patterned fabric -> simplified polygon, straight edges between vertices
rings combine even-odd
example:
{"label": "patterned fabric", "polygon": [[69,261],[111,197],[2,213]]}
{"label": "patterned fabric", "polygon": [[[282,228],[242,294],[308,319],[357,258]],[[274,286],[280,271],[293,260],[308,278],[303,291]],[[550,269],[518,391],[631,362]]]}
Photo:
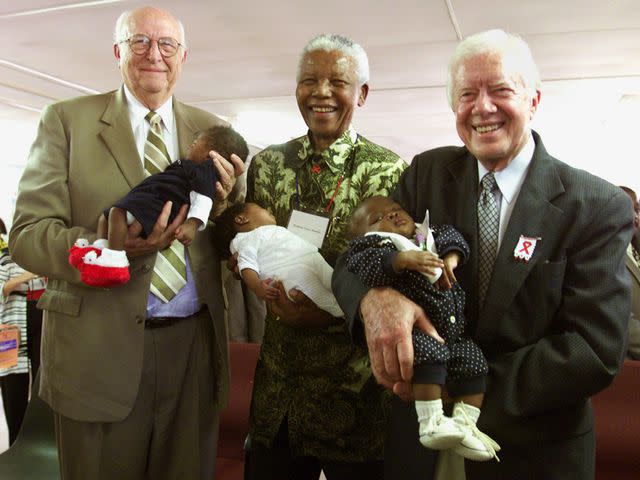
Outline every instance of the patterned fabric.
{"label": "patterned fabric", "polygon": [[640,266],[640,253],[635,247],[631,246],[633,258],[635,260],[636,264]]}
{"label": "patterned fabric", "polygon": [[[178,240],[174,240],[169,247],[158,252],[151,283],[151,293],[164,302],[169,302],[186,284],[186,268],[184,247]],[[161,124],[161,118],[158,113],[150,111],[145,118],[150,122],[150,128],[144,148],[144,169],[147,176],[162,172],[170,165],[171,161],[162,137]]]}
{"label": "patterned fabric", "polygon": [[[251,436],[256,440],[270,445],[284,417],[288,417],[289,437],[292,452],[297,455],[310,455],[329,460],[358,461],[382,458],[383,438],[389,399],[372,377],[366,346],[354,344],[345,323],[323,329],[288,327],[275,318],[267,316],[261,356],[256,372],[251,421]],[[248,171],[247,201],[257,203],[271,211],[281,226],[286,226],[292,208],[297,208],[296,173],[298,180],[301,207],[326,210],[329,205],[330,227],[320,252],[331,266],[348,244],[345,234],[350,216],[361,200],[376,194],[389,195],[407,164],[390,151],[374,144],[352,131],[347,131],[320,155],[316,155],[307,136],[269,147],[254,157]],[[344,179],[337,189],[341,175]]]}
{"label": "patterned fabric", "polygon": [[22,284],[19,288],[6,297],[2,293],[5,284],[8,280],[24,273],[25,271],[13,261],[8,253],[2,253],[0,257],[0,323],[19,327],[20,331],[20,342],[18,350],[18,362],[16,366],[6,369],[0,369],[0,376],[3,376],[16,373],[28,373],[29,369],[29,362],[27,352],[27,335],[26,320],[27,308],[26,293],[28,288],[27,283]]}
{"label": "patterned fabric", "polygon": [[481,181],[481,190],[477,206],[479,237],[479,263],[478,267],[479,281],[479,302],[481,308],[483,304],[497,253],[499,226],[499,213],[497,204],[493,192],[498,188],[493,172],[485,174]]}
{"label": "patterned fabric", "polygon": [[[393,271],[392,262],[398,250],[392,241],[376,234],[357,238],[350,243],[347,260],[347,269],[359,276],[363,283],[369,287],[391,286],[422,307],[446,343],[442,344],[418,329],[413,330],[414,365],[431,364],[447,364],[447,379],[471,379],[488,373],[487,363],[480,349],[470,339],[462,337],[465,325],[464,311],[465,301],[465,294],[460,284],[455,284],[450,290],[440,290],[430,283],[426,277],[417,271],[407,270],[397,273]],[[432,227],[437,248],[441,257],[448,252],[457,251],[462,255],[462,264],[469,258],[469,247],[460,233],[451,226]]]}

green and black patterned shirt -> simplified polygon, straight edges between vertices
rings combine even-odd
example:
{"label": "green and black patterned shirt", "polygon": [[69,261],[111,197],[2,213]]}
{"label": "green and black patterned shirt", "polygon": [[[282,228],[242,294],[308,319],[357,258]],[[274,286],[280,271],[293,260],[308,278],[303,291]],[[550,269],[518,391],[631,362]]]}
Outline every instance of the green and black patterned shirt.
{"label": "green and black patterned shirt", "polygon": [[[256,371],[251,418],[251,435],[254,440],[270,445],[283,419],[287,416],[290,446],[294,455],[309,455],[328,460],[347,461],[364,461],[382,458],[384,432],[388,415],[389,396],[376,383],[371,373],[366,345],[355,345],[344,322],[327,328],[289,327],[268,315],[259,363]],[[396,154],[369,141],[350,129],[321,154],[314,154],[309,137],[304,136],[282,144],[268,147],[253,158],[248,171],[247,202],[254,202],[272,211],[279,225],[286,227],[292,208],[330,211],[330,227],[320,252],[331,265],[347,246],[346,229],[353,210],[364,199],[376,194],[390,195],[406,165]]]}

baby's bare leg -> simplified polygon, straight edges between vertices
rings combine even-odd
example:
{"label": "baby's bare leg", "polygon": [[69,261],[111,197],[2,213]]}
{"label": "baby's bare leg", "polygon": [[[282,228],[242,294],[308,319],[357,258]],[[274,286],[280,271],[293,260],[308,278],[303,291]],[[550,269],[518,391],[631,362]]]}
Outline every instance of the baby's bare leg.
{"label": "baby's bare leg", "polygon": [[471,405],[477,408],[481,408],[484,396],[484,393],[478,393],[476,394],[471,394],[459,396],[454,398],[454,402],[459,402],[461,401],[468,405]]}
{"label": "baby's bare leg", "polygon": [[441,399],[442,395],[442,386],[435,384],[413,384],[413,390],[414,396],[416,400],[423,400],[427,401],[432,400]]}
{"label": "baby's bare leg", "polygon": [[124,244],[128,233],[127,214],[125,210],[117,207],[112,207],[109,212],[108,227],[108,236],[107,234],[109,248],[113,250],[124,250]]}
{"label": "baby's bare leg", "polygon": [[106,239],[108,234],[108,222],[107,217],[103,214],[102,213],[99,219],[97,232],[98,238],[102,239]]}

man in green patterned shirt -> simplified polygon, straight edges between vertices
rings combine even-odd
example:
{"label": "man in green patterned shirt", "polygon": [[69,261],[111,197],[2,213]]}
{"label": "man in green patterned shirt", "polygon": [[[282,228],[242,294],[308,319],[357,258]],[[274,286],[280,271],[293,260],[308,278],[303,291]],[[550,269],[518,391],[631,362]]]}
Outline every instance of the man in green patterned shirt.
{"label": "man in green patterned shirt", "polygon": [[[321,468],[328,479],[382,478],[383,439],[388,415],[388,396],[372,377],[366,346],[353,343],[343,318],[333,318],[305,299],[293,296],[298,302],[288,300],[280,284],[281,294],[277,301],[270,302],[260,360],[256,371],[250,429],[251,447],[247,468],[251,479],[317,479]],[[272,212],[281,226],[287,226],[292,212],[310,212],[319,223],[327,226],[320,248],[321,253],[331,265],[347,245],[346,227],[351,214],[360,201],[373,195],[387,195],[392,191],[406,164],[396,154],[369,141],[350,127],[355,107],[364,105],[368,91],[368,59],[362,47],[339,35],[320,35],[309,42],[303,50],[298,67],[296,97],[300,111],[309,129],[306,135],[283,144],[270,146],[253,158],[248,173],[247,201],[258,203]]]}

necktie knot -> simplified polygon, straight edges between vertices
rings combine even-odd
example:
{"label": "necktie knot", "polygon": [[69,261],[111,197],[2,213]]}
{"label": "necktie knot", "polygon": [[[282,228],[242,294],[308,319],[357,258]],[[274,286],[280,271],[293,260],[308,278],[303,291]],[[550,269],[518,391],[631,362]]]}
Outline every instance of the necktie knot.
{"label": "necktie knot", "polygon": [[145,118],[150,124],[152,128],[155,127],[160,124],[161,120],[161,115],[154,111],[149,111]]}
{"label": "necktie knot", "polygon": [[483,191],[487,193],[492,193],[498,188],[496,180],[493,172],[489,172],[482,178],[481,183]]}

